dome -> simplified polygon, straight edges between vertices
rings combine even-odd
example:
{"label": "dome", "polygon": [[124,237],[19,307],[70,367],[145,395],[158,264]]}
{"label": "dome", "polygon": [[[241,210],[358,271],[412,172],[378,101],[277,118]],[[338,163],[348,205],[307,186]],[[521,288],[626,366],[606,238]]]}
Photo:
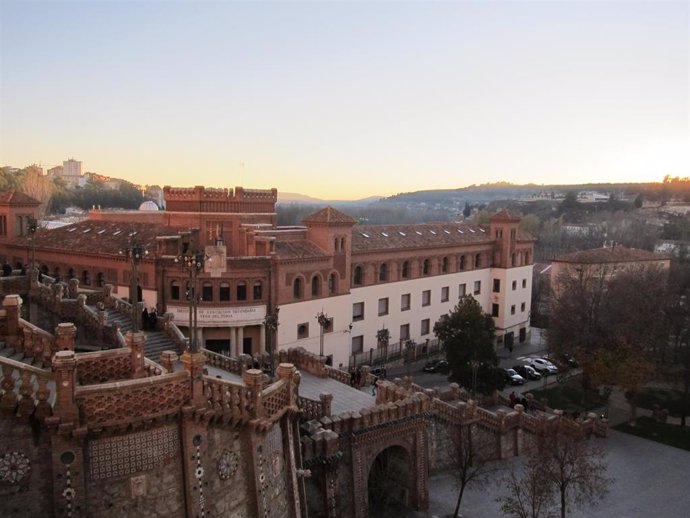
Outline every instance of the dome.
{"label": "dome", "polygon": [[145,201],[139,206],[139,210],[142,211],[157,211],[160,209],[159,208],[155,202],[151,201]]}

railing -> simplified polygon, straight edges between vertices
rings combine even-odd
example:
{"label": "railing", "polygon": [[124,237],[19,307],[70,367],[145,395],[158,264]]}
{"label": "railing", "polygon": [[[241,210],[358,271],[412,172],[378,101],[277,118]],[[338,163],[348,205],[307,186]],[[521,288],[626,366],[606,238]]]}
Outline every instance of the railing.
{"label": "railing", "polygon": [[[23,345],[19,345],[24,356],[30,358],[45,365],[50,365],[52,356],[56,350],[55,338],[51,334],[23,319],[19,317],[19,325],[22,329],[23,337]],[[20,353],[20,350],[15,351]]]}
{"label": "railing", "polygon": [[33,415],[38,418],[44,418],[52,415],[52,403],[54,399],[54,392],[50,389],[54,387],[54,377],[52,372],[25,364],[8,358],[0,357],[0,367],[2,371],[2,379],[0,383],[0,409],[6,410],[21,416],[28,416]]}
{"label": "railing", "polygon": [[163,330],[165,334],[177,347],[179,353],[185,350],[187,346],[187,339],[182,333],[170,316],[164,316]]}
{"label": "railing", "polygon": [[213,410],[216,416],[225,419],[231,418],[237,420],[249,421],[255,416],[251,391],[246,385],[236,383],[226,380],[204,376],[203,381],[204,393],[207,399],[207,405],[210,410]]}
{"label": "railing", "polygon": [[109,350],[106,355],[100,352],[81,353],[76,356],[77,364],[77,383],[80,385],[89,385],[108,382],[131,379],[132,375],[131,349],[127,348]]}
{"label": "railing", "polygon": [[189,373],[185,371],[176,373],[133,380],[114,382],[95,386],[77,387],[75,391],[75,399],[81,411],[83,423],[90,427],[126,426],[133,423],[173,414],[179,412],[182,406],[188,402],[191,396],[191,387]]}
{"label": "railing", "polygon": [[438,339],[434,339],[420,343],[408,342],[398,342],[374,348],[351,355],[349,361],[349,366],[354,367],[365,365],[371,365],[384,364],[388,362],[403,359],[410,361],[414,361],[442,353],[443,349],[442,345]]}
{"label": "railing", "polygon": [[310,419],[318,419],[323,417],[323,412],[322,405],[320,401],[316,401],[305,397],[299,396],[298,399],[298,404],[300,408],[303,412],[305,418]]}
{"label": "railing", "polygon": [[163,374],[167,374],[169,372],[164,367],[159,364],[148,358],[144,358],[145,365],[145,369],[148,376],[159,376]]}
{"label": "railing", "polygon": [[225,356],[203,348],[200,351],[206,356],[208,365],[212,366],[231,373],[242,375],[243,369],[243,363],[238,359]]}
{"label": "railing", "polygon": [[326,365],[325,366],[325,371],[328,377],[336,380],[344,384],[349,385],[350,381],[350,376],[349,372],[345,371]]}
{"label": "railing", "polygon": [[264,417],[269,418],[273,417],[289,405],[289,383],[285,380],[280,380],[264,389],[262,392],[262,399],[264,410]]}

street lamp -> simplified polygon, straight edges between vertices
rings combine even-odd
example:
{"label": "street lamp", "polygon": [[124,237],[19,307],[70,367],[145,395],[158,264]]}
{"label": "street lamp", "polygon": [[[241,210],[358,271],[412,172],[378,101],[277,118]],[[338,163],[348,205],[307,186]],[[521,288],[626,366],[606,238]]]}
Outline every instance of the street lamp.
{"label": "street lamp", "polygon": [[277,307],[272,311],[268,312],[264,320],[264,324],[267,332],[267,340],[269,357],[270,367],[270,375],[273,379],[274,371],[274,364],[275,344],[277,336],[277,329],[279,324],[278,319],[278,314],[279,308]]}
{"label": "street lamp", "polygon": [[324,356],[324,335],[325,329],[329,324],[329,317],[322,311],[316,315],[316,318],[320,327],[320,356]]}
{"label": "street lamp", "polygon": [[197,341],[197,309],[198,305],[197,290],[197,281],[199,272],[203,270],[205,255],[200,252],[189,252],[175,258],[175,262],[181,265],[188,272],[188,285],[186,293],[189,303],[189,322],[190,336],[188,350],[191,353],[199,353]]}
{"label": "street lamp", "polygon": [[31,243],[31,260],[29,272],[29,289],[27,293],[27,297],[29,317],[29,322],[33,323],[32,318],[32,313],[30,293],[32,284],[35,265],[35,236],[38,226],[38,222],[34,217],[29,217],[28,222],[28,226],[27,228],[30,235]]}
{"label": "street lamp", "polygon": [[130,290],[130,298],[132,309],[133,330],[136,332],[140,330],[140,315],[138,309],[138,304],[139,300],[138,293],[138,268],[141,261],[144,257],[148,255],[148,251],[141,244],[134,242],[130,246],[119,250],[119,254],[125,257],[130,261],[131,267]]}

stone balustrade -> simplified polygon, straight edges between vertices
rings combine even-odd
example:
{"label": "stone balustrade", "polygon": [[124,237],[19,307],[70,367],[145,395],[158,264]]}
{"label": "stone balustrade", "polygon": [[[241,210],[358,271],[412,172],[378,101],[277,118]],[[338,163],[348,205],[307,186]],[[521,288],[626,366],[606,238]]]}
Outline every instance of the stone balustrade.
{"label": "stone balustrade", "polygon": [[246,370],[246,366],[245,362],[240,361],[240,359],[219,354],[206,349],[201,349],[201,351],[206,357],[208,365],[215,367],[228,372],[240,375]]}
{"label": "stone balustrade", "polygon": [[207,405],[210,410],[214,412],[216,418],[222,419],[223,422],[234,421],[248,421],[252,419],[255,414],[253,406],[254,399],[250,388],[245,385],[218,378],[212,378],[206,375],[204,378],[204,393],[207,399]]}
{"label": "stone balustrade", "polygon": [[0,357],[0,368],[2,372],[2,378],[0,382],[0,410],[21,417],[27,417],[32,416],[41,420],[52,415],[52,401],[55,395],[53,391],[55,386],[53,372],[4,357]]}

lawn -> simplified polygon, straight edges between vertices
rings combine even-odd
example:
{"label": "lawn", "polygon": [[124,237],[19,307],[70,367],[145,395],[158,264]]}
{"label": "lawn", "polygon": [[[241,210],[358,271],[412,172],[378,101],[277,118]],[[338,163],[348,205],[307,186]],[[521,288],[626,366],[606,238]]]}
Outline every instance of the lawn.
{"label": "lawn", "polygon": [[663,423],[657,423],[652,417],[639,417],[636,421],[636,426],[630,426],[627,422],[617,426],[613,429],[623,432],[685,450],[690,451],[690,428],[686,427],[682,429],[679,425]]}
{"label": "lawn", "polygon": [[581,378],[578,376],[563,384],[559,384],[545,389],[531,390],[530,392],[539,400],[546,400],[547,404],[550,408],[559,409],[569,412],[586,412],[606,405],[606,399],[599,394],[597,390],[590,390],[583,393]]}

